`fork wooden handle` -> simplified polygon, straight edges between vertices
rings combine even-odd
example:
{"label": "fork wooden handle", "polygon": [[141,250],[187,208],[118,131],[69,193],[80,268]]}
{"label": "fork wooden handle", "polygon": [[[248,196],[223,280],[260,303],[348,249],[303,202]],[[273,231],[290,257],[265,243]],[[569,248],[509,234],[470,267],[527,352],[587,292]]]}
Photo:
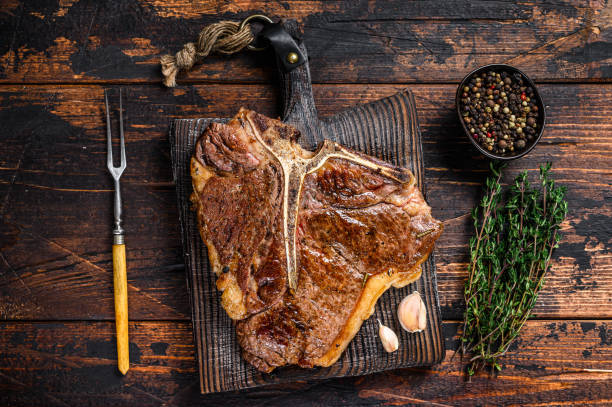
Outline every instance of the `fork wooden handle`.
{"label": "fork wooden handle", "polygon": [[116,319],[117,348],[118,360],[118,369],[124,376],[129,368],[129,347],[128,322],[127,280],[125,246],[124,244],[113,244],[113,268],[114,290],[115,315]]}

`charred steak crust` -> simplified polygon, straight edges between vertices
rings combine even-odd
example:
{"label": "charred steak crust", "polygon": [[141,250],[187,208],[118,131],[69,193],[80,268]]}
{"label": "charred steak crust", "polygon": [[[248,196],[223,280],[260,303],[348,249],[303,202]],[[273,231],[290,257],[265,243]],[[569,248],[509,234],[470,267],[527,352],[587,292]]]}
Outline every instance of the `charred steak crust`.
{"label": "charred steak crust", "polygon": [[290,126],[242,108],[228,124],[212,123],[197,140],[191,170],[194,192],[191,198],[197,213],[201,236],[208,248],[210,264],[217,277],[217,288],[222,291],[221,302],[230,317],[236,321],[236,332],[246,360],[262,372],[269,372],[280,366],[294,364],[304,367],[329,366],[337,360],[366,319],[373,313],[377,299],[391,286],[400,287],[415,281],[421,274],[420,264],[428,257],[443,229],[441,222],[434,219],[409,170],[393,166],[326,140],[316,152],[304,151],[297,143],[299,132]]}

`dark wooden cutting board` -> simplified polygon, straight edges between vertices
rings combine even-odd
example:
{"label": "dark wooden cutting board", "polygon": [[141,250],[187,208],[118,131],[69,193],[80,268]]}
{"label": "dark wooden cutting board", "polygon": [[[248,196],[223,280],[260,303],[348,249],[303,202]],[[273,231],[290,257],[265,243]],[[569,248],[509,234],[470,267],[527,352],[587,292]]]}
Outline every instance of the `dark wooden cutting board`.
{"label": "dark wooden cutting board", "polygon": [[[290,381],[360,375],[397,368],[432,365],[441,361],[444,356],[444,343],[441,336],[440,313],[433,255],[424,263],[422,277],[412,284],[401,289],[390,289],[379,298],[374,315],[366,321],[338,362],[328,368],[303,369],[296,367],[280,368],[269,374],[260,373],[242,359],[233,324],[220,305],[220,295],[215,286],[216,276],[209,268],[206,248],[199,235],[196,217],[189,200],[192,190],[189,165],[196,139],[211,121],[225,121],[229,119],[180,119],[173,122],[170,132],[173,172],[177,190],[179,211],[192,312],[193,325],[202,393],[220,392]],[[300,143],[304,148],[313,149],[326,137],[343,145],[409,169],[414,173],[420,188],[424,191],[423,157],[414,99],[408,90],[375,102],[359,106],[325,119],[318,118],[313,98],[308,63],[288,73],[280,72],[283,101],[283,120],[297,127],[302,133]],[[427,329],[420,333],[409,334],[400,328],[396,315],[397,306],[404,297],[415,290],[420,293],[427,307]],[[390,354],[385,352],[378,337],[377,319],[393,329],[399,335],[400,345],[398,351]],[[306,55],[306,48],[300,43],[300,50]]]}

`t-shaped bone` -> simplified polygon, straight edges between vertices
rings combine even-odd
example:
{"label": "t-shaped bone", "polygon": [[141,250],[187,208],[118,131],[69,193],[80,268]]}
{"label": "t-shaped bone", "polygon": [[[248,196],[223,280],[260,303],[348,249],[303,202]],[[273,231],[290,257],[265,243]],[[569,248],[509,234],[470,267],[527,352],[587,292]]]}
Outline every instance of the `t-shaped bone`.
{"label": "t-shaped bone", "polygon": [[[293,293],[297,288],[298,282],[296,240],[296,226],[300,199],[304,178],[307,174],[317,171],[329,158],[341,158],[355,163],[376,171],[380,174],[401,183],[406,181],[400,172],[390,167],[379,164],[347,150],[340,145],[329,140],[324,140],[320,148],[315,153],[302,149],[299,145],[277,135],[267,138],[262,136],[269,131],[274,131],[274,126],[270,127],[262,133],[254,122],[252,116],[247,114],[246,117],[254,136],[278,162],[282,168],[283,184],[283,235],[287,267],[287,273],[289,288]],[[265,142],[265,139],[272,140],[270,144]]]}

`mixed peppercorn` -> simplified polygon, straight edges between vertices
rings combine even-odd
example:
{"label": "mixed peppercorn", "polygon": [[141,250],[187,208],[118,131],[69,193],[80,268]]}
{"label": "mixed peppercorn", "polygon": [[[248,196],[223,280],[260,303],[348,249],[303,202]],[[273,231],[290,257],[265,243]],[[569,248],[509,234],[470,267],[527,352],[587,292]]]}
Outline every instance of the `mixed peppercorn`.
{"label": "mixed peppercorn", "polygon": [[501,156],[511,156],[519,154],[532,144],[538,132],[539,109],[537,104],[535,91],[523,78],[521,74],[503,71],[497,72],[491,70],[471,76],[461,91],[460,106],[461,116],[471,136],[482,148],[493,154]]}

